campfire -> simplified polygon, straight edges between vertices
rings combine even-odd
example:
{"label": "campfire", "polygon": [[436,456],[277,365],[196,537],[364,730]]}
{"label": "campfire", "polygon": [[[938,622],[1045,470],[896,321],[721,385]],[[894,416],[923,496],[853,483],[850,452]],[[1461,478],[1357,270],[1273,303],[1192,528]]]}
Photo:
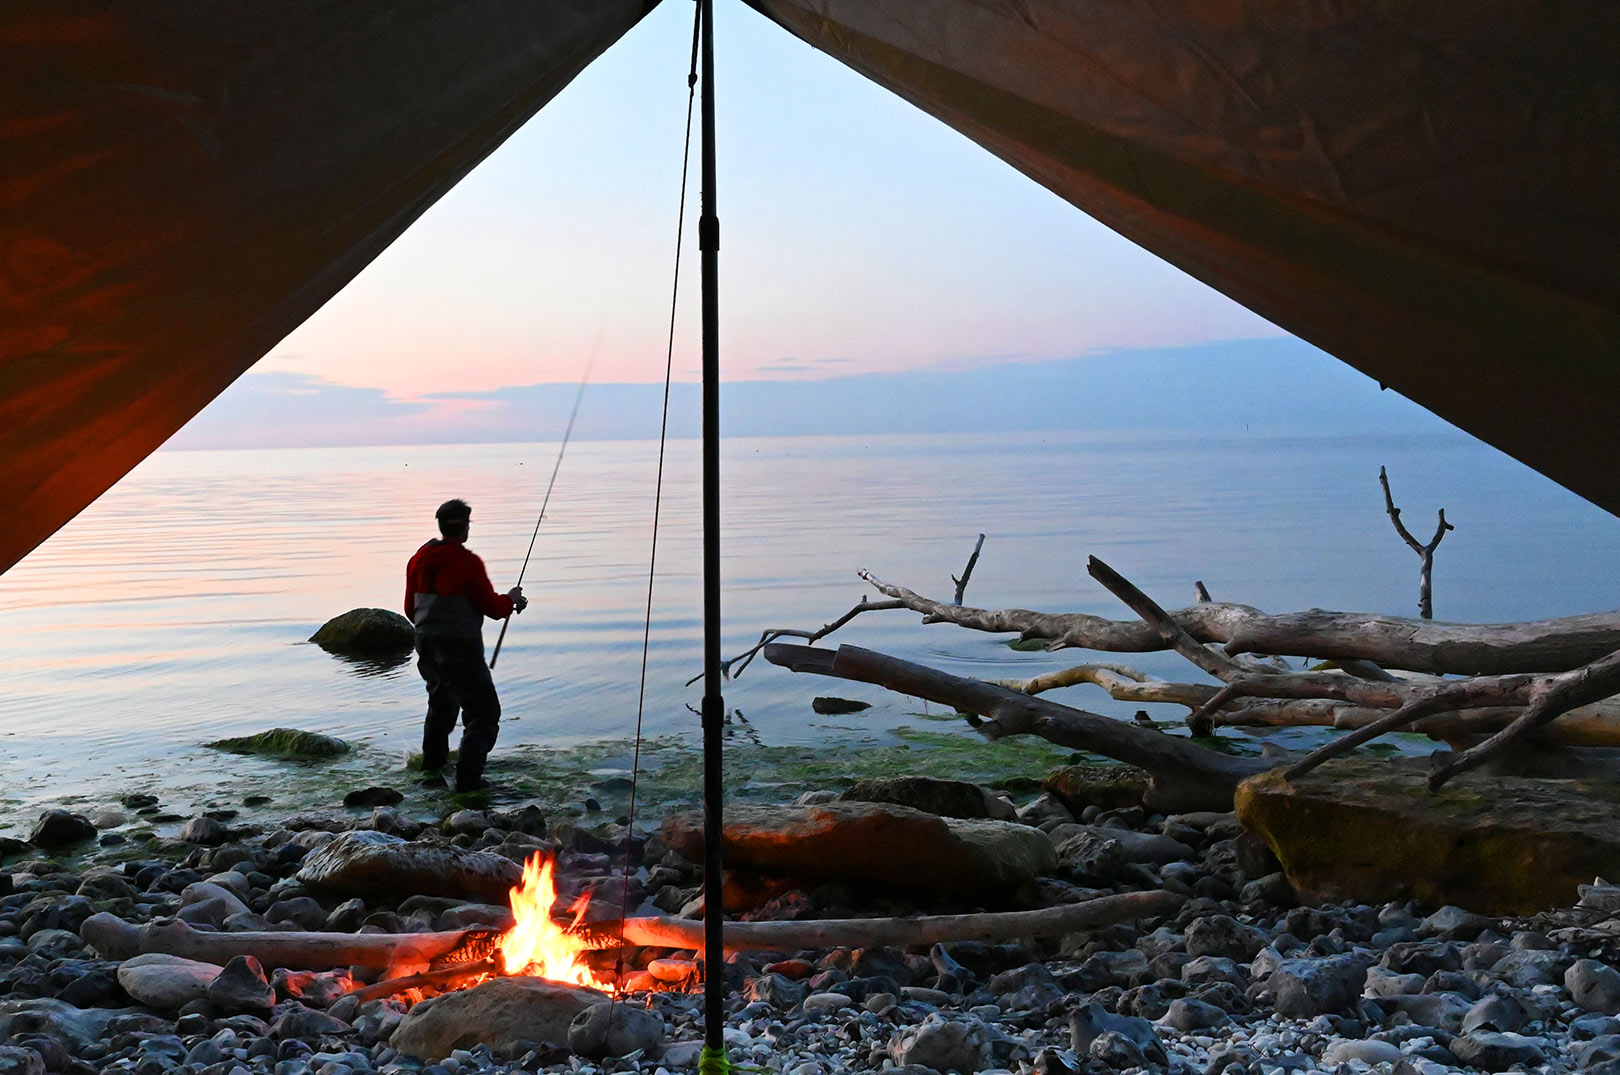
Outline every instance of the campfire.
{"label": "campfire", "polygon": [[590,945],[570,931],[582,921],[590,899],[583,895],[570,909],[573,919],[568,928],[559,926],[551,915],[558,896],[554,881],[555,860],[536,851],[525,863],[521,883],[510,891],[510,902],[515,924],[495,941],[495,957],[501,972],[507,975],[525,975],[606,990],[614,988],[611,981],[600,976],[583,961],[581,955]]}

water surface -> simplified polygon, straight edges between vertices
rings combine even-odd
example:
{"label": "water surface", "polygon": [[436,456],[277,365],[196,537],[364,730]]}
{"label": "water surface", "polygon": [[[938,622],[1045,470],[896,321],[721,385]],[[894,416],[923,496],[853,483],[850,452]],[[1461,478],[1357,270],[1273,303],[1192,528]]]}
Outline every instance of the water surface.
{"label": "water surface", "polygon": [[[1385,517],[1376,471],[1387,464],[1408,525],[1426,541],[1438,506],[1457,527],[1438,550],[1436,615],[1457,621],[1538,618],[1620,607],[1620,528],[1615,519],[1461,433],[1398,437],[1198,437],[1082,434],[764,438],[727,441],[724,468],[725,639],[728,653],[745,649],[768,627],[817,628],[869,593],[855,569],[946,598],[979,532],[988,534],[967,603],[1130,615],[1084,572],[1088,555],[1104,558],[1168,608],[1190,603],[1195,579],[1216,596],[1279,611],[1313,607],[1405,614],[1415,611],[1417,562]],[[433,507],[454,495],[474,504],[472,540],[501,590],[515,582],[557,447],[546,444],[159,452],[0,580],[5,651],[0,656],[2,828],[25,828],[43,802],[106,801],[128,787],[162,787],[176,802],[249,786],[266,763],[219,756],[199,743],[282,725],[318,730],[360,741],[383,777],[418,740],[423,690],[412,664],[386,669],[340,660],[303,641],[326,619],[355,606],[400,607],[405,559],[433,533]],[[514,621],[496,673],[505,708],[501,743],[569,744],[634,736],[657,443],[628,441],[571,444],[524,583],[533,605]],[[697,443],[671,443],[652,617],[645,734],[695,736],[700,654]],[[880,742],[926,707],[872,687],[797,676],[757,661],[726,693],[762,743]],[[833,637],[973,676],[1025,676],[1079,662],[1085,654],[1014,653],[998,638],[889,612],[865,615]],[[808,701],[827,692],[875,703],[860,716],[816,717]],[[1069,703],[1123,717],[1136,710],[1085,686],[1065,692]],[[1154,654],[1127,658],[1154,675],[1198,679],[1179,657]]]}

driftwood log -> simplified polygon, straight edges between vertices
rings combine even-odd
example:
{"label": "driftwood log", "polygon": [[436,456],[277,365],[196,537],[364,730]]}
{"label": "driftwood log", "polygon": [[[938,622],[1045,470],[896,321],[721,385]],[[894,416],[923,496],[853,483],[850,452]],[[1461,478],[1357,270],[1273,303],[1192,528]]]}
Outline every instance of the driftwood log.
{"label": "driftwood log", "polygon": [[[1418,731],[1453,746],[1432,756],[1431,787],[1487,761],[1501,766],[1511,748],[1533,734],[1579,747],[1620,745],[1620,611],[1527,623],[1470,625],[1317,610],[1278,616],[1243,605],[1213,602],[1200,582],[1192,607],[1168,612],[1108,565],[1091,557],[1087,572],[1139,616],[1136,622],[1016,609],[988,610],[961,605],[966,571],[950,604],[858,573],[888,600],[865,600],[817,631],[767,630],[756,645],[727,664],[727,674],[738,674],[760,652],[773,663],[799,671],[867,682],[957,708],[987,738],[1027,733],[1144,768],[1151,776],[1148,803],[1162,809],[1227,808],[1236,783],[1279,762],[1229,756],[1035,696],[1064,686],[1093,683],[1120,700],[1185,704],[1194,737],[1210,736],[1216,727],[1321,725],[1351,731],[1288,770],[1293,776],[1394,729]],[[1164,682],[1117,664],[1087,664],[1013,683],[982,683],[848,646],[834,652],[774,641],[790,635],[817,642],[859,614],[898,606],[922,614],[924,624],[944,622],[1042,643],[1047,650],[1079,647],[1108,652],[1174,650],[1222,685]],[[1285,656],[1327,662],[1316,670],[1294,671]]]}
{"label": "driftwood log", "polygon": [[[1620,649],[1620,610],[1550,620],[1491,624],[1462,624],[1369,614],[1314,610],[1272,615],[1250,606],[1226,602],[1200,602],[1167,615],[1199,643],[1219,643],[1227,655],[1252,654],[1369,661],[1381,667],[1443,675],[1496,675],[1573,670]],[[1044,613],[1021,609],[987,610],[930,599],[904,587],[889,584],[864,571],[859,575],[898,606],[923,615],[923,623],[950,623],[967,628],[1045,642],[1048,649],[1079,648],[1105,652],[1150,652],[1173,648],[1156,627],[1141,621],[1121,621],[1080,613]],[[890,606],[889,602],[865,602],[864,612]]]}
{"label": "driftwood log", "polygon": [[[846,947],[915,946],[962,940],[1005,941],[1027,936],[1058,936],[1117,923],[1164,916],[1177,910],[1186,898],[1164,890],[1113,895],[1032,911],[888,918],[726,923],[726,951]],[[103,958],[120,960],[153,951],[222,965],[235,955],[252,955],[266,966],[321,970],[352,966],[395,967],[429,964],[460,946],[469,931],[410,934],[360,934],[305,932],[201,932],[175,919],[136,926],[103,911],[86,920],[80,934]],[[662,916],[624,919],[622,942],[629,945],[678,949],[702,949],[703,922]],[[580,934],[590,947],[609,948],[622,943],[616,922]]]}

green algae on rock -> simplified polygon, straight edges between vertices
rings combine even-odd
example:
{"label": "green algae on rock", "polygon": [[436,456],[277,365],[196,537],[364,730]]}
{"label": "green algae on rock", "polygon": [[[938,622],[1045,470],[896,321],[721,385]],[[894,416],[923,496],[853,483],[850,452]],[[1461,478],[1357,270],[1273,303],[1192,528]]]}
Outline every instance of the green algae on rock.
{"label": "green algae on rock", "polygon": [[324,734],[288,728],[277,728],[249,736],[223,739],[204,744],[209,748],[240,754],[266,755],[294,759],[309,759],[335,757],[348,753],[352,748],[346,741]]}
{"label": "green algae on rock", "polygon": [[1597,876],[1620,876],[1620,807],[1611,784],[1602,780],[1533,778],[1468,773],[1434,793],[1428,790],[1424,763],[1348,758],[1289,782],[1277,771],[1250,778],[1236,792],[1236,809],[1245,826],[1262,837],[1277,855],[1290,881],[1304,900],[1374,902],[1414,897],[1434,905],[1452,904],[1488,914],[1527,914],[1575,902],[1578,886]]}

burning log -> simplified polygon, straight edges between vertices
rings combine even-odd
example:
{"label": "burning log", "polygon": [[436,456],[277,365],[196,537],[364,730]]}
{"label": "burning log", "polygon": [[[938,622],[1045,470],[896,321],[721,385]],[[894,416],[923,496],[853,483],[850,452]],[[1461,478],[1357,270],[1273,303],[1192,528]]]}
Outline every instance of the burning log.
{"label": "burning log", "polygon": [[473,984],[484,976],[502,973],[498,956],[473,963],[387,979],[354,991],[351,995],[361,1004],[415,989],[441,989]]}
{"label": "burning log", "polygon": [[[1031,911],[893,918],[727,923],[725,941],[727,951],[886,946],[906,947],[961,940],[1003,941],[1030,936],[1057,936],[1121,922],[1162,916],[1177,910],[1185,898],[1167,890],[1104,896],[1088,901]],[[206,932],[172,919],[137,927],[105,912],[87,919],[80,933],[105,959],[124,959],[145,952],[163,952],[222,965],[238,954],[252,955],[267,966],[325,969],[354,965],[381,967],[427,966],[461,947],[470,931],[417,934],[354,934],[299,932]],[[695,920],[649,917],[623,920],[622,943],[639,946],[686,949],[701,948],[703,924]],[[622,942],[613,922],[573,933],[581,949],[612,947]],[[431,972],[433,983],[418,974],[422,986],[488,971],[488,960]]]}

